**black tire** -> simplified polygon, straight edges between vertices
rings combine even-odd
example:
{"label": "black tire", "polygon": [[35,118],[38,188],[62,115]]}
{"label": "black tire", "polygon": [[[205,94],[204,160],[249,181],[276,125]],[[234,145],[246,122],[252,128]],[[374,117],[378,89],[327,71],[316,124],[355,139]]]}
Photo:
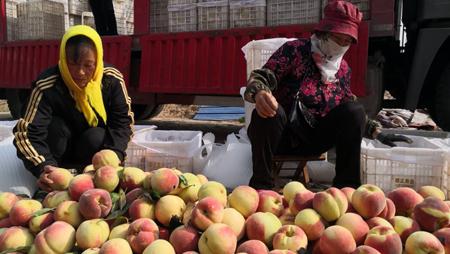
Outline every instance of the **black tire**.
{"label": "black tire", "polygon": [[434,115],[436,123],[440,127],[445,131],[450,131],[450,63],[448,63],[442,72],[438,82],[437,81],[434,100]]}
{"label": "black tire", "polygon": [[132,110],[134,114],[134,119],[137,120],[144,120],[155,116],[161,112],[163,108],[163,105],[140,104],[139,104],[132,104]]}

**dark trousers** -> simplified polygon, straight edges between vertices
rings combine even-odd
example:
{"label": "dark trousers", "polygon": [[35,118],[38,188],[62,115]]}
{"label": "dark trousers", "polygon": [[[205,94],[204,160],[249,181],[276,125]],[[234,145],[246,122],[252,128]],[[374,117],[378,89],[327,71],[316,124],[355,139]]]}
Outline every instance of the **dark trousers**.
{"label": "dark trousers", "polygon": [[97,32],[101,35],[117,35],[117,24],[114,11],[113,0],[89,0],[89,3],[94,16],[95,23]]}
{"label": "dark trousers", "polygon": [[287,126],[287,115],[283,108],[279,105],[276,116],[269,118],[263,118],[259,116],[255,109],[252,114],[252,119],[248,129],[248,135],[252,145],[253,176],[250,181],[249,185],[257,189],[270,189],[274,187],[274,177],[272,173],[272,157],[277,154],[290,155],[319,155],[324,152],[335,146],[336,148],[336,175],[333,181],[333,186],[341,188],[346,186],[357,187],[361,184],[360,179],[360,149],[366,118],[363,106],[357,103],[349,102],[338,106],[332,110],[324,117],[319,120],[315,128],[305,130],[309,133],[302,138],[297,137]]}
{"label": "dark trousers", "polygon": [[81,132],[71,129],[68,124],[58,117],[54,117],[49,127],[49,134],[47,138],[47,143],[51,152],[60,167],[82,169],[86,166],[92,163],[92,156],[101,149],[105,135],[105,129],[98,127],[93,127]]}

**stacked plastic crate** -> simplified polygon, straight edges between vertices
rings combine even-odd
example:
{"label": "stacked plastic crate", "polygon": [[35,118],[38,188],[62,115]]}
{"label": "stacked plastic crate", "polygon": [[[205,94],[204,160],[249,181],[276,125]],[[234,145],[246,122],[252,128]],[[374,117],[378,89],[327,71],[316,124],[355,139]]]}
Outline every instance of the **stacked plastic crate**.
{"label": "stacked plastic crate", "polygon": [[6,8],[7,28],[7,39],[10,41],[16,40],[17,26],[17,6],[19,2],[15,0],[7,0],[6,3]]}
{"label": "stacked plastic crate", "polygon": [[169,21],[168,20],[168,0],[151,0],[150,3],[150,20],[149,18],[150,30],[152,32],[168,32]]}
{"label": "stacked plastic crate", "polygon": [[60,39],[64,33],[65,29],[64,20],[64,5],[61,3],[48,0],[35,0],[26,2],[17,5],[17,16],[18,28],[17,33],[18,39],[24,40],[37,39]]}
{"label": "stacked plastic crate", "polygon": [[118,34],[122,35],[126,35],[133,34],[134,30],[134,6],[133,0],[113,0],[115,15],[116,19],[117,27]]}
{"label": "stacked plastic crate", "polygon": [[169,0],[168,3],[169,28],[169,32],[176,32],[197,31],[197,0]]}
{"label": "stacked plastic crate", "polygon": [[70,26],[78,25],[82,24],[90,26],[94,28],[95,28],[95,22],[89,6],[88,0],[70,0],[68,1],[69,5],[69,17],[68,21]]}
{"label": "stacked plastic crate", "polygon": [[321,15],[321,0],[267,0],[267,24],[270,26],[284,25],[291,24],[304,24],[315,23],[319,22]]}
{"label": "stacked plastic crate", "polygon": [[226,29],[230,26],[228,25],[229,21],[229,0],[199,0],[197,5],[198,17],[198,30],[213,30]]}
{"label": "stacked plastic crate", "polygon": [[266,0],[230,0],[230,28],[247,27],[260,27],[266,25]]}

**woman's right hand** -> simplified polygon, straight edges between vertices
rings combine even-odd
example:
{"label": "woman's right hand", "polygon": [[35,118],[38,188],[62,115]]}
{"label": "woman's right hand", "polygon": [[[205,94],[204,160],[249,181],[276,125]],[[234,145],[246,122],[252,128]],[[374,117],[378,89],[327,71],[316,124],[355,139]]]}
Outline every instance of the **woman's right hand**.
{"label": "woman's right hand", "polygon": [[255,107],[257,111],[258,114],[263,118],[265,118],[274,117],[278,108],[278,103],[276,99],[270,92],[264,90],[260,90],[255,96]]}
{"label": "woman's right hand", "polygon": [[48,178],[49,174],[54,170],[58,168],[57,167],[50,165],[46,165],[44,168],[44,169],[40,175],[39,179],[37,180],[37,184],[39,188],[43,190],[48,192],[52,191],[52,189],[49,184],[53,183],[53,181],[52,180]]}

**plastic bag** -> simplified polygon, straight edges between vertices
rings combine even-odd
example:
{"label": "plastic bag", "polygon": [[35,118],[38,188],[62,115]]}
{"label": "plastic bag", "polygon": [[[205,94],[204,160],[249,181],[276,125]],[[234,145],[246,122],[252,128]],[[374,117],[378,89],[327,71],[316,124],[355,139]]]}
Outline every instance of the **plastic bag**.
{"label": "plastic bag", "polygon": [[245,129],[241,129],[240,133],[236,135],[233,133],[228,135],[225,144],[214,143],[214,135],[211,133],[205,134],[204,141],[205,145],[200,149],[196,157],[194,157],[194,166],[196,170],[193,172],[203,174],[210,180],[221,182],[225,186],[232,189],[240,185],[248,185],[250,179],[252,175],[252,162],[251,145],[246,134]]}

